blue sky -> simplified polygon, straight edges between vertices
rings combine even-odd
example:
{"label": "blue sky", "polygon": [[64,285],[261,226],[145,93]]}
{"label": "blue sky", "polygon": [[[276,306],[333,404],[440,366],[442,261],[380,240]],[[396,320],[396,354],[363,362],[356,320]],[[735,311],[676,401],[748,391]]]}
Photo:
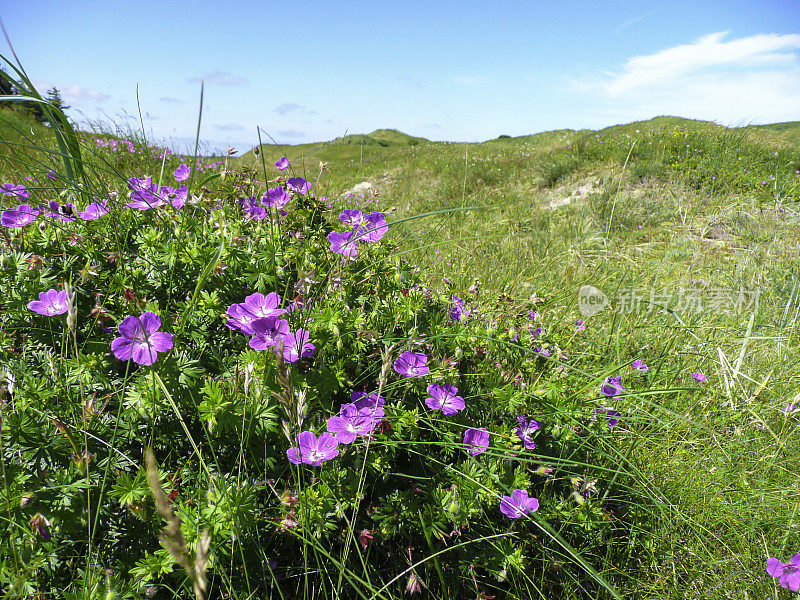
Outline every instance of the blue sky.
{"label": "blue sky", "polygon": [[245,150],[257,142],[257,125],[283,144],[325,140],[349,133],[364,133],[387,127],[435,140],[480,141],[503,134],[520,135],[561,128],[594,128],[667,114],[738,124],[800,120],[800,9],[796,0],[744,0],[667,2],[546,0],[479,2],[393,1],[349,2],[242,0],[234,2],[122,0],[28,0],[0,4],[0,13],[15,50],[31,78],[43,89],[59,86],[76,120],[99,119],[139,127],[136,91],[148,134],[186,148],[196,128],[201,80],[206,81],[201,136],[217,149],[229,144]]}

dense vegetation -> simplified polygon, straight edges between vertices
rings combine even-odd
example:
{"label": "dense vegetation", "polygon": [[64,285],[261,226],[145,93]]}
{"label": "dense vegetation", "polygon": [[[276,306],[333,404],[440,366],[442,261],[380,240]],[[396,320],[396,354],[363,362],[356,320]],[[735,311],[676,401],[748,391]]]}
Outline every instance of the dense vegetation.
{"label": "dense vegetation", "polygon": [[[764,570],[768,557],[786,560],[799,548],[797,375],[799,153],[788,125],[765,132],[666,118],[593,132],[562,131],[472,145],[433,143],[389,130],[305,147],[264,146],[235,160],[177,156],[131,132],[85,133],[34,124],[17,112],[0,111],[3,243],[0,271],[1,500],[0,586],[9,597],[398,598],[409,593],[436,598],[714,598],[765,597],[779,586]],[[611,299],[605,312],[579,311],[579,290],[590,285]],[[623,300],[640,289],[636,306]]]}

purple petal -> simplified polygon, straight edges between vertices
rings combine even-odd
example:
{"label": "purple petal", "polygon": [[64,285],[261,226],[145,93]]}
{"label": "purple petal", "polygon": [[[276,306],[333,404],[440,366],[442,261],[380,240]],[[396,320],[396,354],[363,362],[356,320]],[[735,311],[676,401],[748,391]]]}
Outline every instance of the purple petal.
{"label": "purple petal", "polygon": [[156,332],[149,336],[150,345],[155,351],[162,352],[169,351],[173,346],[173,335],[165,332]]}
{"label": "purple petal", "polygon": [[161,320],[159,316],[150,311],[145,311],[139,318],[145,335],[149,337],[161,327]]}
{"label": "purple petal", "polygon": [[157,358],[157,352],[145,342],[133,342],[132,344],[133,350],[132,359],[135,363],[146,366],[149,366],[153,364]]}
{"label": "purple petal", "polygon": [[131,340],[141,331],[141,324],[138,318],[134,316],[129,316],[124,318],[122,322],[118,326],[119,333],[126,339]]}
{"label": "purple petal", "polygon": [[123,361],[128,361],[132,356],[133,343],[131,339],[124,337],[114,338],[111,344],[112,351],[117,359]]}
{"label": "purple petal", "polygon": [[769,575],[776,578],[783,574],[784,564],[776,558],[771,557],[766,560],[766,570]]}
{"label": "purple petal", "polygon": [[178,181],[185,181],[189,179],[190,175],[190,168],[185,164],[181,164],[173,173],[174,178]]}

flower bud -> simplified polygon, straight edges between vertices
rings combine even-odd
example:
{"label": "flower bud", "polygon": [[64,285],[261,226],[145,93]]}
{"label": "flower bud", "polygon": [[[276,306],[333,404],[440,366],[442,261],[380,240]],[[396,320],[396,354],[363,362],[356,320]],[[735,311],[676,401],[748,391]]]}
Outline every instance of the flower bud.
{"label": "flower bud", "polygon": [[68,309],[67,324],[70,331],[74,336],[76,330],[77,316],[76,296],[74,288],[70,284],[66,283],[65,287]]}

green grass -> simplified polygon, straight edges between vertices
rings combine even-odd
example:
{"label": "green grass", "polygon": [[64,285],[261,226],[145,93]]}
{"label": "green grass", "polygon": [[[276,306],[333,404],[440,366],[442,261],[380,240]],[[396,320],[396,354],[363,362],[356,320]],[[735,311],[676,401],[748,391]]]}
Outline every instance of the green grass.
{"label": "green grass", "polygon": [[[617,315],[602,313],[587,320],[586,338],[570,350],[600,371],[640,357],[656,372],[639,393],[615,406],[630,418],[631,432],[620,449],[633,448],[629,459],[664,505],[664,517],[641,525],[653,549],[628,593],[637,598],[712,598],[769,597],[774,583],[762,571],[767,556],[793,554],[800,543],[797,520],[798,422],[779,411],[797,395],[800,234],[797,148],[767,144],[748,130],[732,130],[682,119],[663,118],[608,129],[589,137],[590,146],[580,153],[564,147],[554,150],[533,145],[526,139],[434,148],[425,156],[409,157],[381,198],[385,205],[397,205],[399,216],[457,206],[481,206],[479,210],[441,215],[408,225],[419,249],[414,256],[424,270],[449,280],[459,292],[478,278],[487,302],[504,292],[516,298],[542,297],[549,315],[562,323],[577,319],[577,290],[586,283],[610,292],[621,287],[638,287],[677,294],[681,288],[761,289],[760,304],[729,315],[711,309],[696,315],[680,309],[668,314]],[[553,199],[564,199],[586,184],[596,186],[587,196],[574,195],[569,203],[550,209]],[[698,391],[688,374],[699,369],[709,375],[709,384]],[[679,150],[684,131],[700,158]]]}
{"label": "green grass", "polygon": [[[509,305],[535,304],[548,331],[566,331],[579,317],[577,298],[581,286],[592,285],[612,296],[629,287],[675,297],[685,290],[760,291],[759,304],[728,312],[669,304],[667,312],[644,303],[640,314],[607,311],[586,318],[587,331],[559,337],[549,348],[552,356],[562,350],[569,359],[565,377],[581,372],[599,378],[626,369],[633,359],[643,359],[650,367],[614,405],[623,415],[613,437],[602,439],[600,451],[627,482],[624,494],[603,480],[610,496],[598,517],[630,527],[620,539],[596,539],[584,557],[626,597],[646,599],[779,597],[763,566],[768,555],[784,559],[799,550],[800,434],[798,417],[780,411],[798,396],[800,285],[800,159],[797,122],[732,129],[672,116],[592,131],[561,130],[476,144],[435,143],[388,129],[317,144],[260,147],[268,167],[285,152],[296,172],[313,180],[325,162],[320,193],[331,198],[336,208],[380,209],[390,217],[399,258],[420,268],[427,286],[439,295],[457,294],[468,299],[476,313],[504,315]],[[45,165],[31,164],[28,144],[52,145],[50,131],[32,126],[15,113],[1,111],[0,130],[5,141],[0,168],[8,178],[41,171]],[[564,390],[557,376],[531,382],[531,393],[561,411],[569,402],[592,402],[595,391],[584,388]],[[363,180],[375,184],[370,203],[341,195]],[[261,157],[248,153],[231,163],[261,172]],[[698,385],[689,374],[703,370],[709,381]],[[620,571],[605,552],[626,558]],[[94,164],[98,173],[112,168],[98,160]],[[564,506],[564,520],[577,517]]]}
{"label": "green grass", "polygon": [[[503,292],[519,299],[543,297],[548,317],[562,323],[577,319],[577,290],[586,283],[609,292],[625,286],[676,294],[682,289],[761,290],[759,306],[728,314],[710,309],[696,315],[679,308],[668,314],[616,315],[602,313],[589,318],[586,340],[570,349],[599,372],[640,357],[656,371],[638,395],[616,406],[628,416],[632,434],[620,445],[663,506],[663,518],[643,523],[639,532],[653,548],[627,592],[638,598],[712,598],[767,597],[774,584],[762,571],[767,556],[793,554],[800,542],[796,513],[799,433],[797,419],[779,411],[797,395],[800,234],[797,147],[769,143],[755,128],[731,129],[685,119],[661,118],[591,133],[566,132],[473,144],[432,145],[379,163],[391,180],[380,192],[380,204],[401,219],[442,210],[477,207],[404,222],[402,232],[417,245],[409,256],[443,288],[462,293],[477,279],[482,282],[481,300],[491,305]],[[709,383],[699,391],[688,374],[699,369],[709,375]],[[577,140],[591,142],[581,153],[574,149]],[[552,202],[572,197],[570,203],[551,208]],[[589,194],[574,193],[584,186],[594,186]],[[553,142],[561,137],[562,146],[553,150]]]}

